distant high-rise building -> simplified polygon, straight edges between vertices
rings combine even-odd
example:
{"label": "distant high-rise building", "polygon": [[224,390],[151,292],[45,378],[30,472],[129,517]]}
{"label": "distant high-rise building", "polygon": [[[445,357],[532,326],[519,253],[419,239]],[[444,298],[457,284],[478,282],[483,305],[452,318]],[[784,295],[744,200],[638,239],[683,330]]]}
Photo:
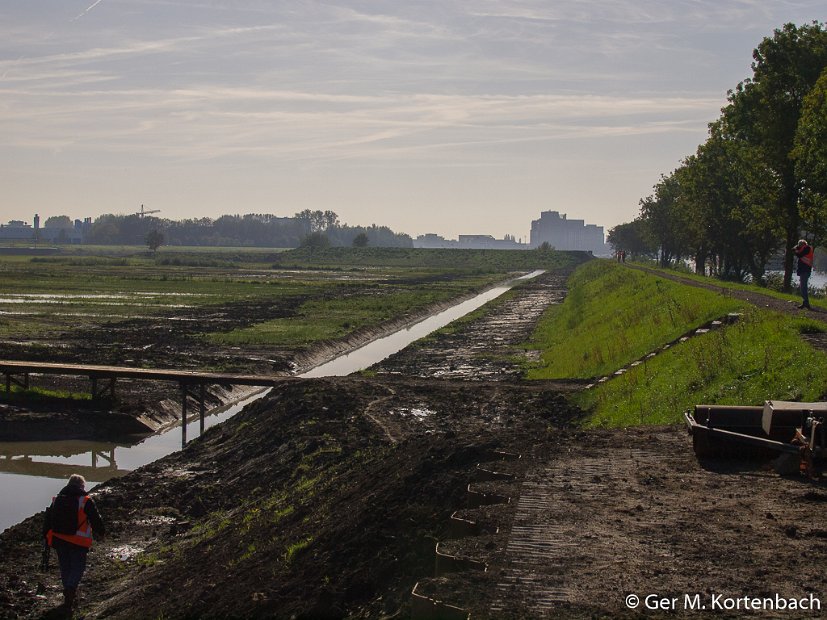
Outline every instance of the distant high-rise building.
{"label": "distant high-rise building", "polygon": [[585,223],[583,219],[567,219],[566,214],[561,214],[556,211],[546,211],[541,213],[540,219],[532,221],[530,237],[530,247],[537,247],[546,242],[556,250],[576,250],[589,251],[596,255],[602,255],[607,254],[607,249],[604,239],[603,227]]}

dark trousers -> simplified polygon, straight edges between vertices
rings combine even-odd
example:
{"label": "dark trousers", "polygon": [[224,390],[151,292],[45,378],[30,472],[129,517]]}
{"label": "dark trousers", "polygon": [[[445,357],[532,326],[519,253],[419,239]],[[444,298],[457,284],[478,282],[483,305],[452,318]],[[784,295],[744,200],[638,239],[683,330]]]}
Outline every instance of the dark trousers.
{"label": "dark trousers", "polygon": [[808,281],[810,276],[810,272],[804,272],[799,275],[800,285],[800,292],[802,299],[802,305],[809,308],[808,285]]}
{"label": "dark trousers", "polygon": [[53,545],[57,553],[61,576],[64,588],[76,589],[80,582],[86,567],[88,549],[56,538]]}

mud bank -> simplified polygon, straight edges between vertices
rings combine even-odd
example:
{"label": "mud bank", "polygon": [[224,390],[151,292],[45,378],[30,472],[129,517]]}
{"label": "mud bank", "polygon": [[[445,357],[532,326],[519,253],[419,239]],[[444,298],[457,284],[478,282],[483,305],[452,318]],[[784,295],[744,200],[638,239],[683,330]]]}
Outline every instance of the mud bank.
{"label": "mud bank", "polygon": [[552,305],[562,302],[566,294],[565,277],[557,274],[546,273],[529,282],[523,283],[501,298],[493,302],[474,320],[459,320],[450,327],[399,351],[370,369],[381,375],[461,379],[475,381],[495,381],[519,379],[524,371],[520,362],[535,357],[535,352],[519,347],[529,339],[541,315]]}
{"label": "mud bank", "polygon": [[[79,439],[88,440],[117,441],[135,438],[158,432],[181,422],[181,394],[179,389],[164,389],[165,386],[147,386],[145,382],[134,382],[121,381],[118,389],[124,394],[115,401],[105,400],[99,403],[91,401],[76,401],[65,399],[46,399],[41,402],[0,405],[0,441],[42,441]],[[238,402],[255,393],[256,389],[243,386],[214,386],[205,388],[205,404],[209,410]],[[190,411],[198,411],[198,403],[190,403]],[[154,395],[158,400],[148,400],[150,394]]]}
{"label": "mud bank", "polygon": [[[301,374],[370,343],[412,326],[447,309],[451,308],[480,295],[497,287],[493,286],[483,290],[447,301],[428,306],[418,311],[407,313],[403,316],[391,320],[374,327],[358,329],[343,339],[322,342],[312,346],[308,351],[298,353],[292,358],[290,365],[293,370],[293,374]],[[527,285],[521,284],[521,288]]]}

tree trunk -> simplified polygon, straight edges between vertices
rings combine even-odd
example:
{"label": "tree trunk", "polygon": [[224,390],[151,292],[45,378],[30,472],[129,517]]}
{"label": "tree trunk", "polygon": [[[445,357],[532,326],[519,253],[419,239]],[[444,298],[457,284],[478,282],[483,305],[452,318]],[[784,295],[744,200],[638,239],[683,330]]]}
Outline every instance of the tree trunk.
{"label": "tree trunk", "polygon": [[800,219],[798,209],[798,200],[799,196],[794,176],[790,170],[783,178],[784,195],[784,208],[786,212],[786,224],[785,228],[786,236],[786,240],[784,260],[784,269],[783,292],[792,292],[793,256],[793,249],[799,237]]}

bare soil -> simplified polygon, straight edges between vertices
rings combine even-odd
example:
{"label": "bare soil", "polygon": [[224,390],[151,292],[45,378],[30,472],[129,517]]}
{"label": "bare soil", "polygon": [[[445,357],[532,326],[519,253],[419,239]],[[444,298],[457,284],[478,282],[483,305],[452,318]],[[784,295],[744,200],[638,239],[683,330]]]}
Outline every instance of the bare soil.
{"label": "bare soil", "polygon": [[[202,334],[223,329],[228,330],[275,318],[291,315],[304,299],[298,297],[282,299],[271,304],[242,301],[217,308],[213,307],[180,309],[175,317],[160,317],[154,322],[145,318],[114,321],[99,327],[68,331],[53,338],[0,342],[0,359],[195,370],[216,369],[232,372],[271,375],[288,373],[292,368],[292,351],[268,352],[211,345],[201,338]],[[0,441],[64,438],[121,440],[126,435],[152,433],[181,419],[181,389],[176,383],[122,379],[118,381],[116,398],[84,403],[46,399],[39,402],[14,402],[0,410]],[[31,386],[80,394],[90,393],[88,377],[43,375],[31,378]],[[211,386],[206,395],[207,404],[213,408],[244,395],[228,386]],[[50,425],[49,420],[58,420],[58,424]],[[139,418],[143,424],[133,422]]]}
{"label": "bare soil", "polygon": [[[488,618],[625,617],[745,617],[744,609],[715,609],[750,596],[827,601],[822,573],[827,557],[827,530],[822,519],[827,492],[823,482],[776,475],[768,463],[741,460],[698,462],[683,427],[583,431],[576,428],[580,413],[568,405],[564,392],[583,388],[578,383],[524,382],[497,370],[484,381],[395,375],[396,363],[413,364],[407,354],[378,368],[378,376],[289,381],[178,452],[95,489],[94,494],[111,533],[93,548],[76,617],[152,618],[231,617],[325,618],[460,617]],[[57,570],[39,573],[41,513],[0,534],[0,618],[59,617]],[[461,330],[475,330],[484,341],[500,314],[537,290],[528,287]],[[495,356],[496,368],[507,368],[507,355],[520,341],[520,328],[499,327],[503,349]],[[671,609],[630,608],[631,595],[676,601]],[[446,335],[436,348],[454,351],[477,337]],[[757,614],[761,617],[821,617],[824,613],[799,610]],[[459,363],[491,370],[491,356],[474,354]],[[446,369],[445,356],[423,375]],[[686,609],[695,599],[707,609]]]}

